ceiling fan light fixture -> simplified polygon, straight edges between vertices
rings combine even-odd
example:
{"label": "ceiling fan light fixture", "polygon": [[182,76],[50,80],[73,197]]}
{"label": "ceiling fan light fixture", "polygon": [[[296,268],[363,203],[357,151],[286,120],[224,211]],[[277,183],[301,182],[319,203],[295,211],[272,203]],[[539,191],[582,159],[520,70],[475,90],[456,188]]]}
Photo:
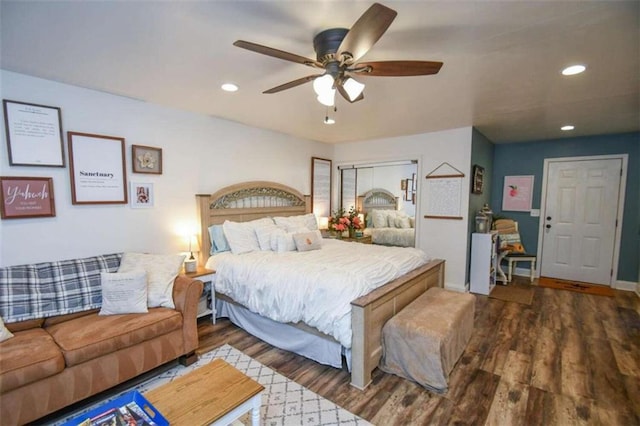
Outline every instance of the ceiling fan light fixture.
{"label": "ceiling fan light fixture", "polygon": [[349,77],[343,82],[343,87],[347,93],[351,101],[355,101],[362,93],[365,87],[365,84],[361,83],[350,77]]}
{"label": "ceiling fan light fixture", "polygon": [[562,74],[566,76],[569,76],[579,74],[585,71],[586,70],[586,66],[581,64],[577,64],[565,68],[562,70]]}
{"label": "ceiling fan light fixture", "polygon": [[335,124],[335,119],[331,118],[325,115],[324,124],[330,125]]}
{"label": "ceiling fan light fixture", "polygon": [[329,74],[324,74],[324,75],[315,79],[313,83],[313,87],[316,94],[319,96],[327,95],[329,93],[333,90],[334,91],[333,87],[334,85],[334,81],[333,77]]}
{"label": "ceiling fan light fixture", "polygon": [[318,95],[317,98],[318,102],[326,106],[334,106],[335,102],[335,89],[329,89],[329,91],[325,93]]}

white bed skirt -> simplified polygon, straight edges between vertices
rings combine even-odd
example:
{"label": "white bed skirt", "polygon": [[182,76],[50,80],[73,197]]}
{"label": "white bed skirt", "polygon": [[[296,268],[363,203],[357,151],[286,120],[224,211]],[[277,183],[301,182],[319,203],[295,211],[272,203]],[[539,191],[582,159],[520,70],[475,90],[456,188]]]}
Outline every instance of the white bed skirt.
{"label": "white bed skirt", "polygon": [[231,322],[253,335],[276,347],[298,354],[322,364],[329,365],[336,368],[342,368],[342,354],[346,358],[348,369],[351,370],[351,350],[343,348],[338,342],[309,333],[288,324],[280,323],[256,314],[241,306],[216,298],[216,316],[229,318]]}

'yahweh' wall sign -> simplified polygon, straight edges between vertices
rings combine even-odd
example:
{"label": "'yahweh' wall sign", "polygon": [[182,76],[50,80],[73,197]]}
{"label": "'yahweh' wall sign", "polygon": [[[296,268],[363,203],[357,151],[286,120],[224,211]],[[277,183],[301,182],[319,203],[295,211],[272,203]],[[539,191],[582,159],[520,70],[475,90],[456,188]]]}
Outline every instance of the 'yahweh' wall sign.
{"label": "'yahweh' wall sign", "polygon": [[55,209],[52,178],[46,177],[0,177],[1,189],[1,218],[5,219],[43,217],[51,217],[55,216]]}

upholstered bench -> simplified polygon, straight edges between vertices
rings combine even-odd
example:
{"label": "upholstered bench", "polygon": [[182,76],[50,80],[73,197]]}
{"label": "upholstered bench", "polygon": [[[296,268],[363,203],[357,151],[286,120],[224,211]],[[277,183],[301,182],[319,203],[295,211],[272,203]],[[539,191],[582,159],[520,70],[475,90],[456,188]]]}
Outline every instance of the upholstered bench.
{"label": "upholstered bench", "polygon": [[382,331],[382,342],[383,354],[379,365],[382,370],[416,382],[433,392],[443,393],[447,391],[449,375],[465,348],[472,334],[474,325],[475,296],[467,293],[461,293],[438,288],[431,288],[407,306],[385,324]]}

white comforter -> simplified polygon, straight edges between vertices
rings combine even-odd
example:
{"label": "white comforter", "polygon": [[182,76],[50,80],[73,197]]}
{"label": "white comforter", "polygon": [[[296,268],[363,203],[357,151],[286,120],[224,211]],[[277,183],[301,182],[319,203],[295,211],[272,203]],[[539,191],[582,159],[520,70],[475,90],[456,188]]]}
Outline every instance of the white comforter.
{"label": "white comforter", "polygon": [[229,252],[218,254],[210,258],[206,266],[216,270],[215,290],[232,298],[252,311],[276,321],[295,323],[301,321],[333,337],[345,347],[350,349],[352,340],[351,321],[351,301],[428,262],[427,254],[417,249],[410,248],[386,247],[334,240],[323,239],[321,250],[279,253],[264,251],[234,255]]}

